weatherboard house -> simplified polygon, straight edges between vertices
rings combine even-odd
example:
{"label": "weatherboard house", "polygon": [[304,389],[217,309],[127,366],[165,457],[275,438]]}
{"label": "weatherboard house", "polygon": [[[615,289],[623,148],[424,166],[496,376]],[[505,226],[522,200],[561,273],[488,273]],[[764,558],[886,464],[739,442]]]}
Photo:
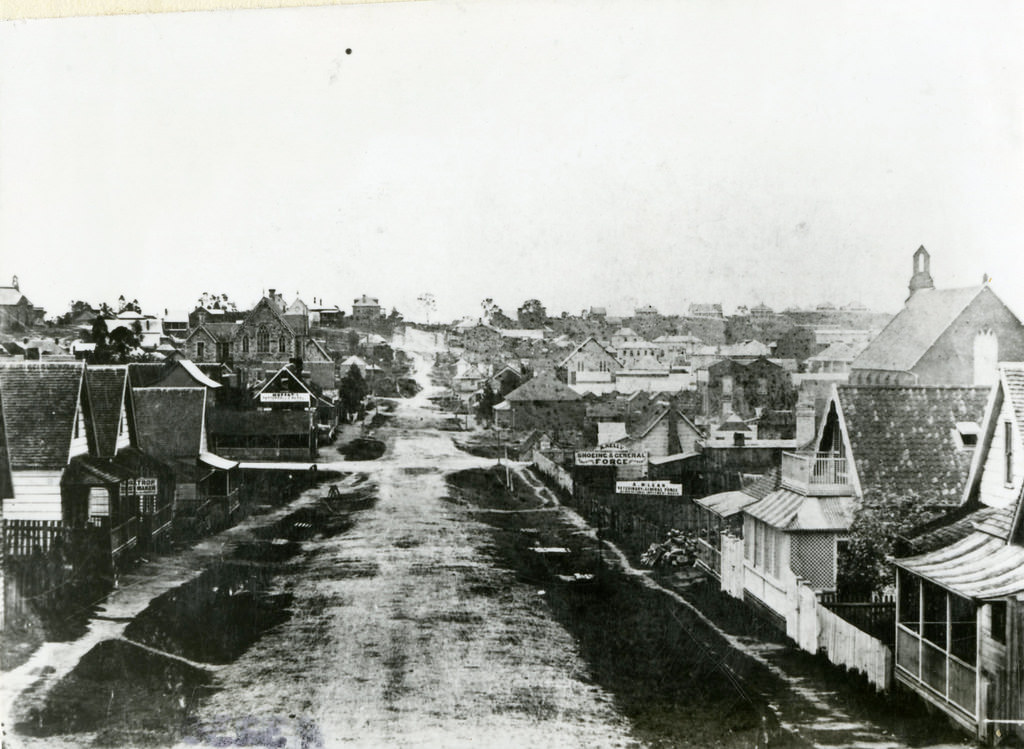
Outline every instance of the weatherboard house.
{"label": "weatherboard house", "polygon": [[998,381],[989,398],[962,499],[962,513],[953,516],[951,523],[928,534],[944,543],[933,547],[917,548],[914,555],[897,559],[897,604],[895,678],[981,739],[994,742],[1011,734],[1024,739],[1024,438],[1024,364],[1001,364]]}

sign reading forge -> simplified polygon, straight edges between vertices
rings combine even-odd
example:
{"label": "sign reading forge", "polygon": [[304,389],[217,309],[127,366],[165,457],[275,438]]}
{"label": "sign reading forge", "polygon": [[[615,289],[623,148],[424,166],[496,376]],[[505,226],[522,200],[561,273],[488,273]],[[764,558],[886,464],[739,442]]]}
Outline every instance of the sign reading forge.
{"label": "sign reading forge", "polygon": [[632,465],[647,466],[649,453],[645,451],[607,450],[596,450],[592,451],[575,451],[575,465],[580,466],[619,466]]}

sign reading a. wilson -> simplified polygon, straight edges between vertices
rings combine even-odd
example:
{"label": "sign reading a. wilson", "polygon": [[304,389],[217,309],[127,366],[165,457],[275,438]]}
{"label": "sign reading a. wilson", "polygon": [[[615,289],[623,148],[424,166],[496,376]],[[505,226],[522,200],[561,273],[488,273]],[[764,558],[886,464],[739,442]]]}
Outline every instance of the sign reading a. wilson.
{"label": "sign reading a. wilson", "polygon": [[616,481],[616,494],[633,494],[657,496],[682,496],[682,484],[673,484],[666,481],[640,480],[635,480],[631,481]]}
{"label": "sign reading a. wilson", "polygon": [[611,466],[634,465],[647,465],[649,453],[645,451],[611,450],[596,450],[592,451],[575,451],[575,465],[580,466]]}

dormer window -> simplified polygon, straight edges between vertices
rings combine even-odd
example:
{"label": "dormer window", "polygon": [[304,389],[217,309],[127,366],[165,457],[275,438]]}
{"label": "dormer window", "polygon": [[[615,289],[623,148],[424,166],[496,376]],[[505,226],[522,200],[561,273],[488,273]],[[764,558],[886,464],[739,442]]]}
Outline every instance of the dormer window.
{"label": "dormer window", "polygon": [[955,436],[958,442],[959,449],[964,450],[970,450],[975,448],[978,442],[979,428],[978,424],[974,422],[957,422],[955,430]]}

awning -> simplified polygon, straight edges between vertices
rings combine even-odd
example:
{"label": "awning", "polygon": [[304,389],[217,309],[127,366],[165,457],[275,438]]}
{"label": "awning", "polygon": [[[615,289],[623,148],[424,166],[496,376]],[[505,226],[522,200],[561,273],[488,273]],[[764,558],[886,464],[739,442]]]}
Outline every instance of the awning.
{"label": "awning", "polygon": [[932,582],[960,596],[980,600],[997,599],[1024,594],[1024,547],[1009,545],[999,539],[985,533],[976,532],[953,544],[932,552],[909,558],[893,560],[896,566]]}
{"label": "awning", "polygon": [[745,507],[759,501],[743,491],[726,491],[693,500],[696,504],[721,517],[726,518],[737,514]]}
{"label": "awning", "polygon": [[702,453],[698,452],[688,452],[686,453],[678,453],[665,456],[649,458],[649,463],[653,465],[661,465],[669,463],[692,459],[692,458],[701,457]]}
{"label": "awning", "polygon": [[852,521],[854,499],[847,497],[810,497],[785,489],[779,489],[769,494],[759,501],[742,509],[745,513],[773,527],[788,531],[843,531],[848,530]]}
{"label": "awning", "polygon": [[118,465],[107,460],[85,455],[71,459],[61,478],[61,484],[65,486],[71,485],[82,486],[109,486],[118,484],[124,480],[134,478],[134,473],[123,466]]}
{"label": "awning", "polygon": [[230,460],[208,452],[199,454],[199,461],[204,464],[213,468],[221,470],[229,470],[236,468],[240,465],[238,461]]}

